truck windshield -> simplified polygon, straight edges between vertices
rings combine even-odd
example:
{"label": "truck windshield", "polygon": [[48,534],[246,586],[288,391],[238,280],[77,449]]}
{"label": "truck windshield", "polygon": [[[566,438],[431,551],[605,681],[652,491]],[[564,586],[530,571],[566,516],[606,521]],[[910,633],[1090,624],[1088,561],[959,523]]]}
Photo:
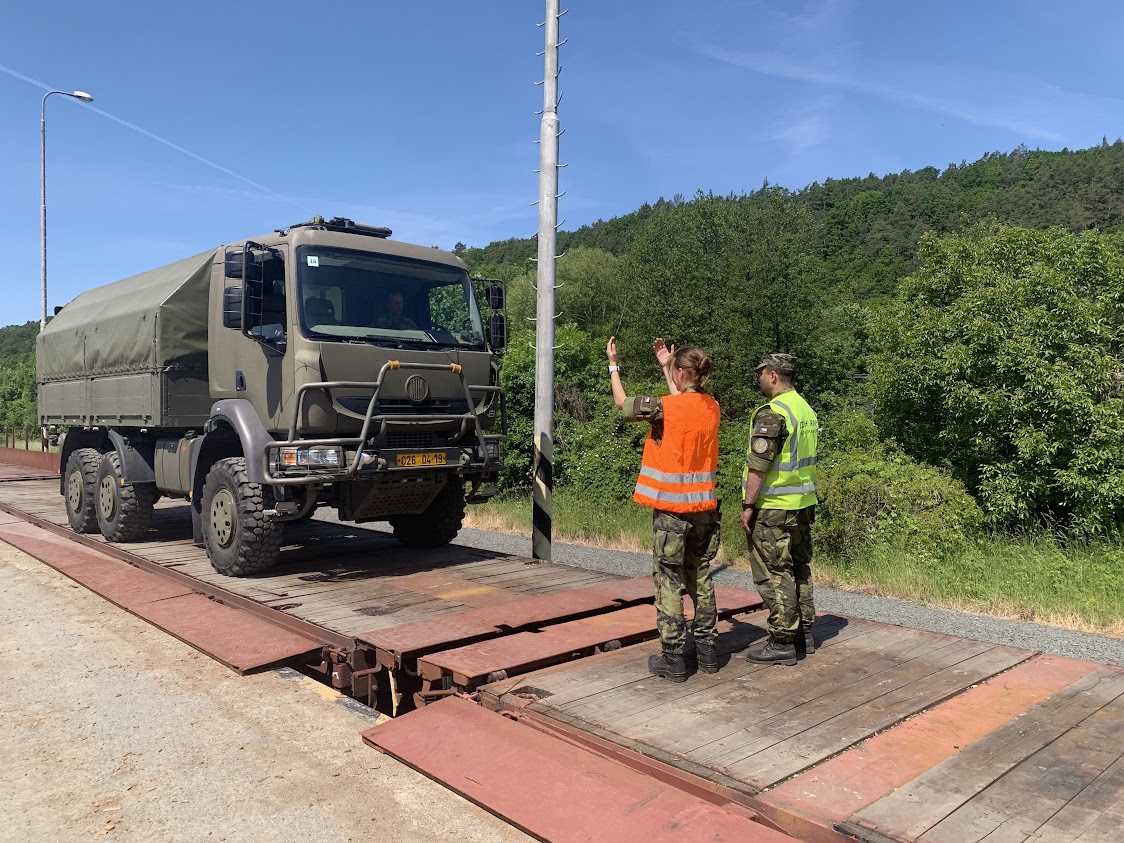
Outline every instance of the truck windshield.
{"label": "truck windshield", "polygon": [[457,267],[353,250],[305,246],[298,249],[297,260],[302,332],[312,338],[340,341],[386,341],[484,349],[484,334],[469,275]]}

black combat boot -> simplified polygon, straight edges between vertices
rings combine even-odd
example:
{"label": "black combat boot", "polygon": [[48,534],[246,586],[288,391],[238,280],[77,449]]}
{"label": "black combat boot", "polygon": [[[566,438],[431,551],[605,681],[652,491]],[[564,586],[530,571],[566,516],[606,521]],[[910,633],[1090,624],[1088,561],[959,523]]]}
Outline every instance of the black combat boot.
{"label": "black combat boot", "polygon": [[659,656],[652,655],[649,659],[648,664],[650,672],[657,676],[666,678],[674,682],[684,682],[688,678],[683,654],[672,654],[665,651]]}
{"label": "black combat boot", "polygon": [[696,642],[696,651],[698,667],[700,672],[711,674],[717,673],[719,668],[716,647],[712,644],[708,644],[700,642]]}
{"label": "black combat boot", "polygon": [[807,657],[815,653],[816,647],[811,628],[807,626],[802,626],[803,636],[804,652]]}
{"label": "black combat boot", "polygon": [[764,663],[774,663],[792,666],[797,664],[797,653],[793,643],[783,644],[776,642],[770,637],[762,648],[747,652],[747,660],[751,662]]}

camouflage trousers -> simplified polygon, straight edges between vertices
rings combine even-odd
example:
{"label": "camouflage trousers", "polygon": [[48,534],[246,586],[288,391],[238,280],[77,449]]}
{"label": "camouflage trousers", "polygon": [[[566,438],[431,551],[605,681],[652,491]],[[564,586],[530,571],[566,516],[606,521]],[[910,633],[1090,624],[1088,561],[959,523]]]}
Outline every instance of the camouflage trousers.
{"label": "camouflage trousers", "polygon": [[713,645],[716,639],[716,605],[710,564],[717,554],[720,540],[720,517],[717,511],[694,513],[677,513],[655,510],[653,514],[653,569],[657,626],[664,652],[682,655],[685,646],[686,632],[683,597],[689,596],[694,606],[693,632],[696,641]]}
{"label": "camouflage trousers", "polygon": [[800,510],[763,509],[755,511],[750,522],[749,552],[752,574],[759,594],[769,610],[768,629],[773,640],[782,644],[792,643],[800,624],[810,630],[815,618],[811,569],[812,547],[811,528],[814,521],[814,505]]}

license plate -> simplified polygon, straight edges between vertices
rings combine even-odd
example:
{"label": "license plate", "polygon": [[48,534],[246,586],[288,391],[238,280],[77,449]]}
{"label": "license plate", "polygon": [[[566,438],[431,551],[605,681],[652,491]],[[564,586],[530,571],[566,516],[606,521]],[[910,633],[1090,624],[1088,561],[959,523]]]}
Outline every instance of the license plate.
{"label": "license plate", "polygon": [[411,467],[442,466],[447,464],[447,455],[443,452],[437,452],[435,453],[416,453],[398,454],[396,457],[396,467]]}

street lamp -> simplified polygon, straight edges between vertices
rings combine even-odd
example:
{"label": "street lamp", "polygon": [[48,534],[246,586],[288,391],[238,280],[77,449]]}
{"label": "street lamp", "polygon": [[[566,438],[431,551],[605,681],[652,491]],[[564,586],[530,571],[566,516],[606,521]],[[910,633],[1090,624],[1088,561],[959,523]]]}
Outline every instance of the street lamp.
{"label": "street lamp", "polygon": [[45,110],[47,98],[55,93],[89,103],[93,101],[93,97],[88,93],[81,91],[68,92],[62,91],[49,91],[42,97],[41,120],[41,240],[42,263],[41,280],[42,308],[40,330],[45,330],[47,323],[47,246],[46,223],[46,147]]}

